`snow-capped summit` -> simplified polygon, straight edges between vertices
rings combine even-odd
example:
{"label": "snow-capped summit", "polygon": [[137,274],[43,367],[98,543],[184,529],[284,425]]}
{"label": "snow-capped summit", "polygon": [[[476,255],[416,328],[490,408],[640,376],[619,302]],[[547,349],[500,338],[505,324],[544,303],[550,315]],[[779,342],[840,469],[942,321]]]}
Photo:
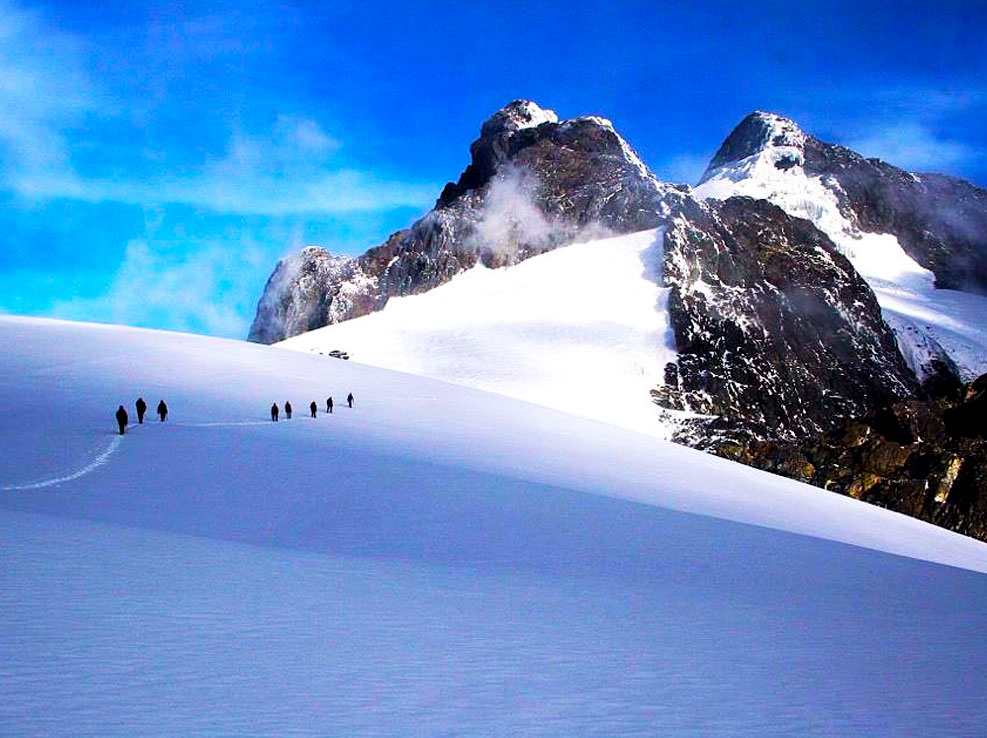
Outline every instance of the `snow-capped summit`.
{"label": "snow-capped summit", "polygon": [[545,123],[558,123],[558,116],[554,111],[544,109],[532,101],[518,99],[512,102],[491,116],[481,127],[481,136],[490,136],[505,132],[511,132],[527,128],[533,128]]}
{"label": "snow-capped summit", "polygon": [[980,330],[987,307],[983,298],[966,293],[987,293],[987,193],[963,181],[937,175],[915,175],[876,159],[867,159],[848,148],[820,140],[803,132],[793,121],[774,114],[758,112],[748,115],[724,141],[693,193],[698,197],[721,200],[738,195],[768,200],[793,216],[809,220],[825,233],[873,289],[911,369],[926,383],[948,382],[950,376],[967,382],[987,370],[987,339]]}
{"label": "snow-capped summit", "polygon": [[807,136],[794,121],[772,113],[757,111],[748,115],[730,134],[713,157],[701,179],[700,184],[715,176],[721,168],[731,164],[737,164],[752,157],[758,157],[756,161],[769,163],[782,170],[804,163],[804,147]]}

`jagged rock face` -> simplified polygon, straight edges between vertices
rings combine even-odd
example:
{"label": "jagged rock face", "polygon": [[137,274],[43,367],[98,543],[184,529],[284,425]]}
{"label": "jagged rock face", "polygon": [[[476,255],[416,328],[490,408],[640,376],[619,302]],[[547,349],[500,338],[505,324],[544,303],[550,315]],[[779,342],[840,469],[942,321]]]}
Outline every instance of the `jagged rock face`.
{"label": "jagged rock face", "polygon": [[627,233],[657,226],[662,195],[675,189],[659,183],[607,120],[591,117],[558,122],[555,114],[529,102],[518,100],[497,113],[482,126],[480,138],[471,145],[471,162],[456,184],[447,184],[432,211],[406,230],[394,234],[387,242],[350,261],[331,261],[335,268],[298,270],[291,264],[279,268],[268,284],[250,333],[251,340],[270,342],[382,308],[391,296],[416,294],[436,287],[481,260],[490,267],[511,264],[575,240],[604,232]]}
{"label": "jagged rock face", "polygon": [[791,148],[791,156],[780,159],[776,166],[781,169],[803,164],[804,159],[801,152],[807,137],[795,123],[781,117],[757,111],[748,115],[734,128],[714,155],[700,180],[700,184],[706,181],[719,169],[732,163],[741,161],[755,155],[768,146]]}
{"label": "jagged rock face", "polygon": [[793,121],[757,111],[748,116],[734,129],[714,156],[700,183],[707,181],[721,168],[755,155],[769,145],[780,150],[774,165],[781,170],[800,165],[808,177],[820,177],[837,201],[841,212],[854,226],[867,233],[890,233],[897,237],[902,247],[918,264],[934,273],[937,287],[987,293],[987,192],[959,179],[941,175],[909,173],[877,159],[868,159],[845,147],[824,142],[801,131]]}
{"label": "jagged rock face", "polygon": [[771,441],[720,447],[719,454],[759,468],[788,476],[928,521],[987,541],[987,426],[983,420],[987,395],[987,374],[968,386],[962,396],[902,401],[846,423],[829,434],[805,438],[796,443]]}
{"label": "jagged rock face", "polygon": [[[302,333],[332,322],[342,313],[353,315],[368,312],[371,306],[365,302],[358,286],[370,281],[360,270],[359,264],[352,259],[332,256],[324,250],[316,247],[307,247],[297,254],[280,261],[268,281],[249,335],[249,340],[268,344],[281,339],[283,335]],[[325,287],[330,284],[338,286],[334,291],[328,292]]]}
{"label": "jagged rock face", "polygon": [[549,217],[559,219],[577,227],[596,224],[617,233],[648,229],[657,225],[657,202],[670,187],[659,183],[607,121],[597,117],[585,117],[559,123],[545,121],[534,127],[518,127],[506,113],[515,103],[484,124],[482,137],[471,145],[472,161],[456,184],[448,183],[438,201],[437,208],[447,207],[470,191],[483,192],[497,173],[510,166],[537,175],[537,185],[530,193],[539,209]]}
{"label": "jagged rock face", "polygon": [[680,197],[671,208],[665,237],[664,278],[670,288],[669,311],[680,361],[666,368],[666,385],[653,393],[657,404],[718,416],[717,422],[696,424],[681,438],[697,446],[712,447],[728,438],[799,438],[830,430],[840,423],[914,394],[918,388],[914,377],[905,364],[871,290],[829,239],[809,222],[792,217],[767,201],[741,198],[701,203]]}

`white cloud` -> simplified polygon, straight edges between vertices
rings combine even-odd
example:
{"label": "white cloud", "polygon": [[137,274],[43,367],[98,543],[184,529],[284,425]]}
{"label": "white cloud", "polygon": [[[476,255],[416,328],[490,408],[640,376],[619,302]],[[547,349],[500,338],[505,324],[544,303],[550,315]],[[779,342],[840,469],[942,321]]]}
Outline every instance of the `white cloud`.
{"label": "white cloud", "polygon": [[[199,167],[160,168],[140,177],[128,177],[125,169],[112,179],[87,176],[74,164],[71,154],[79,131],[125,120],[122,114],[140,101],[114,100],[87,72],[86,47],[82,40],[51,26],[40,13],[21,9],[7,0],[0,0],[0,186],[34,202],[59,199],[145,205],[184,204],[220,213],[281,216],[310,213],[352,213],[428,206],[438,190],[434,183],[417,184],[384,179],[357,168],[343,166],[334,159],[342,143],[309,117],[278,113],[268,130],[230,132],[225,150],[207,158]],[[140,145],[127,152],[123,141],[124,153],[144,172],[149,164]],[[208,126],[210,121],[197,121],[197,126]]]}
{"label": "white cloud", "polygon": [[[69,199],[90,202],[116,202],[141,205],[184,204],[225,214],[282,216],[309,213],[346,213],[389,210],[402,207],[424,208],[434,199],[437,188],[434,184],[413,184],[379,179],[372,173],[334,166],[333,158],[341,144],[310,119],[281,115],[265,135],[234,133],[222,156],[208,158],[198,170],[184,170],[181,177],[167,171],[143,180],[83,178],[61,157],[53,157],[43,166],[22,167],[6,173],[6,184],[20,195],[36,200]],[[0,114],[0,137],[5,126]],[[43,148],[38,142],[30,148]],[[49,135],[57,144],[58,137]]]}
{"label": "white cloud", "polygon": [[538,246],[546,244],[550,241],[556,229],[534,202],[534,197],[540,185],[536,177],[521,169],[505,169],[491,182],[480,220],[476,224],[475,236],[481,248],[506,255],[515,253],[519,244]]}
{"label": "white cloud", "polygon": [[234,281],[244,262],[256,262],[262,255],[249,248],[242,251],[208,244],[181,258],[171,258],[156,252],[142,239],[128,243],[125,256],[109,288],[103,295],[93,298],[77,298],[56,302],[49,311],[52,317],[142,326],[167,326],[176,330],[232,337],[245,337],[256,296],[245,283]]}
{"label": "white cloud", "polygon": [[0,148],[4,171],[36,172],[64,166],[68,160],[68,145],[60,130],[78,122],[96,106],[91,97],[92,87],[83,67],[84,47],[77,38],[48,27],[38,13],[22,9],[4,0],[0,0]]}
{"label": "white cloud", "polygon": [[260,161],[242,150],[231,150],[230,156],[207,164],[199,174],[182,178],[165,175],[161,179],[142,181],[84,179],[71,170],[51,170],[13,175],[7,180],[21,196],[40,200],[64,198],[88,202],[116,202],[146,206],[153,205],[184,204],[224,214],[285,216],[307,214],[338,214],[388,210],[405,207],[424,208],[433,201],[438,187],[377,179],[372,173],[351,169],[320,171],[308,166],[302,172],[292,167],[279,169],[272,161]]}
{"label": "white cloud", "polygon": [[952,170],[977,153],[964,143],[936,136],[927,126],[913,122],[902,122],[883,128],[874,130],[868,134],[848,142],[847,146],[868,157],[877,157],[901,168],[914,171],[941,172]]}

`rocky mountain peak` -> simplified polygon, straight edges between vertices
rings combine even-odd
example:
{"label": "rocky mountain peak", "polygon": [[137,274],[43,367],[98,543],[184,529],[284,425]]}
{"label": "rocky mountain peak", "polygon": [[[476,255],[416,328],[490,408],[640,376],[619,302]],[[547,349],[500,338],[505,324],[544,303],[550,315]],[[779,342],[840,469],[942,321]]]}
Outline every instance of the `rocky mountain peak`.
{"label": "rocky mountain peak", "polygon": [[[568,172],[564,170],[576,165],[581,175],[604,174],[604,169],[612,173],[618,170],[632,179],[649,182],[652,190],[656,190],[657,180],[627,143],[617,132],[609,120],[595,116],[583,116],[560,121],[554,111],[544,109],[531,101],[515,100],[492,115],[481,127],[480,136],[470,146],[471,162],[457,181],[446,185],[436,203],[437,208],[447,207],[469,192],[481,190],[506,169],[521,167],[544,183]],[[580,186],[587,184],[586,178],[579,181],[566,175],[567,185]]]}
{"label": "rocky mountain peak", "polygon": [[390,297],[425,292],[481,261],[488,266],[505,266],[594,234],[617,234],[649,229],[659,225],[663,197],[676,188],[660,183],[608,120],[590,115],[561,121],[555,113],[527,100],[515,100],[488,118],[470,147],[470,162],[457,181],[446,185],[432,210],[408,228],[392,235],[386,242],[351,260],[333,260],[325,253],[302,254],[279,265],[264,291],[249,338],[272,343],[299,333],[382,309]]}
{"label": "rocky mountain peak", "polygon": [[698,197],[723,199],[736,195],[769,199],[792,215],[811,219],[849,254],[861,254],[860,239],[868,234],[891,235],[915,266],[933,273],[936,287],[987,293],[987,192],[963,180],[932,174],[915,175],[878,159],[868,158],[842,145],[827,143],[802,131],[792,120],[771,113],[755,112],[745,117],[722,143],[694,191]]}
{"label": "rocky mountain peak", "polygon": [[705,182],[718,169],[726,165],[760,154],[769,154],[773,156],[777,167],[783,169],[804,163],[804,149],[808,137],[794,121],[776,114],[762,111],[755,111],[746,116],[732,131],[715,154],[699,183]]}
{"label": "rocky mountain peak", "polygon": [[907,319],[879,301],[893,284],[895,301],[932,292],[932,274],[937,286],[987,291],[987,192],[960,180],[934,175],[915,175],[806,134],[790,119],[769,112],[751,112],[726,138],[696,189],[660,183],[608,120],[593,115],[564,119],[530,101],[517,99],[487,118],[470,147],[470,162],[457,181],[447,184],[432,211],[359,257],[340,258],[314,247],[280,261],[262,296],[249,338],[267,343],[383,309],[392,297],[424,293],[479,265],[505,267],[574,242],[657,228],[662,241],[660,270],[648,269],[667,291],[666,309],[676,360],[664,363],[663,383],[650,391],[656,414],[688,411],[673,439],[901,510],[967,532],[987,537],[987,512],[980,491],[987,476],[983,436],[984,387],[972,386],[973,401],[961,402],[964,376],[927,321]]}

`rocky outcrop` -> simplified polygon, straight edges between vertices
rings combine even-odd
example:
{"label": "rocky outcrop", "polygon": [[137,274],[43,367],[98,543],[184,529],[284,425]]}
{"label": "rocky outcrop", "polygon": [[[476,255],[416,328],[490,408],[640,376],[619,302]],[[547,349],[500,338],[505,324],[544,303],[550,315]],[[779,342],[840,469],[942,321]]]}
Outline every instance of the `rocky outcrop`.
{"label": "rocky outcrop", "polygon": [[962,396],[903,400],[871,412],[860,418],[846,421],[832,432],[791,442],[765,441],[721,445],[717,450],[720,455],[904,513],[987,541],[987,395],[987,374],[968,386]]}
{"label": "rocky outcrop", "polygon": [[657,404],[712,416],[716,419],[690,424],[678,439],[706,449],[756,439],[798,439],[831,430],[846,421],[915,394],[919,386],[899,353],[872,291],[826,236],[808,221],[793,218],[767,201],[739,198],[701,203],[680,197],[670,210],[665,236],[664,276],[670,290],[669,313],[680,360],[666,367],[666,384],[652,393]]}
{"label": "rocky outcrop", "polygon": [[[269,280],[258,306],[256,317],[250,330],[249,341],[271,343],[289,335],[303,333],[339,319],[341,315],[352,316],[370,311],[371,307],[363,298],[370,290],[362,290],[360,286],[373,281],[363,274],[355,260],[343,257],[334,257],[321,248],[308,247],[296,254],[281,260]],[[327,285],[336,285],[335,289],[327,290]]]}
{"label": "rocky outcrop", "polygon": [[657,226],[662,195],[676,188],[658,182],[607,119],[584,117],[559,122],[555,114],[527,101],[514,101],[483,124],[480,137],[471,146],[471,162],[457,182],[447,184],[433,209],[408,229],[394,234],[387,242],[354,259],[342,259],[308,249],[300,259],[283,260],[268,283],[250,332],[250,339],[268,343],[382,308],[391,296],[421,293],[441,284],[481,260],[490,267],[510,264],[579,239],[602,233],[627,233]]}
{"label": "rocky outcrop", "polygon": [[937,287],[987,293],[987,192],[959,179],[935,174],[915,174],[904,171],[877,159],[865,159],[849,149],[820,142],[811,138],[807,140],[805,170],[810,176],[829,176],[839,183],[842,207],[851,212],[855,223],[864,232],[895,234],[906,252],[918,263],[935,274]]}

